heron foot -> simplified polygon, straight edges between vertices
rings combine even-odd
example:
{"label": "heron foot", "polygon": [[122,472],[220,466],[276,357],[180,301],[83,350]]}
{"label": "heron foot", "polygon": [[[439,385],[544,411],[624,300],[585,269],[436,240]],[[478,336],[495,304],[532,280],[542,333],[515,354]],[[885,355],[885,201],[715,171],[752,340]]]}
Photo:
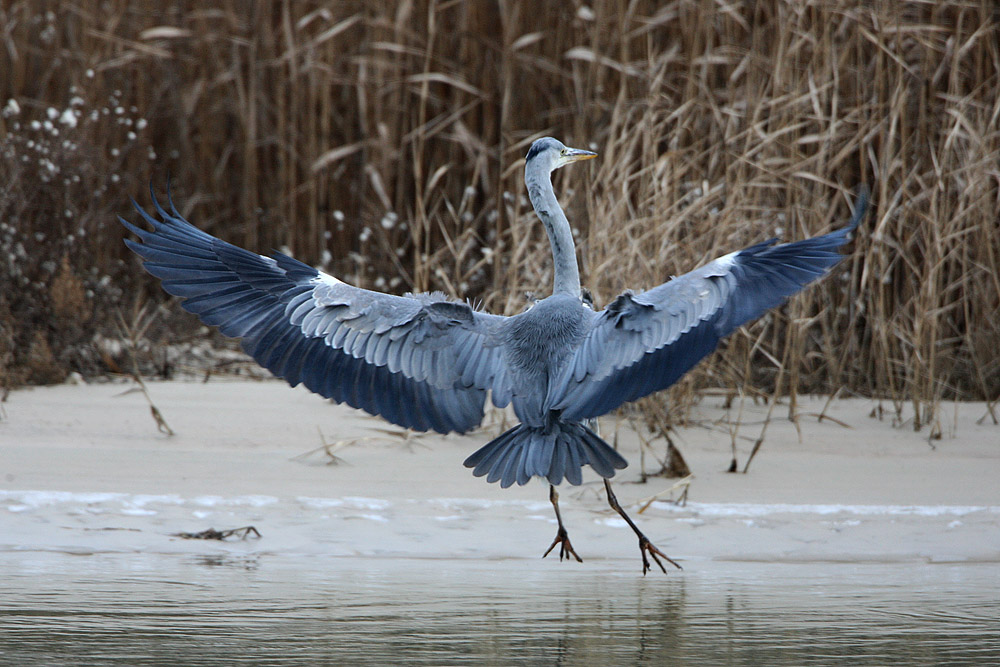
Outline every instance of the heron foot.
{"label": "heron foot", "polygon": [[680,565],[660,550],[643,534],[639,532],[639,546],[642,557],[643,565],[643,576],[652,568],[647,557],[647,553],[650,555],[665,575],[667,571],[660,559],[660,556],[678,569],[683,569]]}
{"label": "heron foot", "polygon": [[667,570],[659,558],[661,557],[679,569],[683,569],[680,565],[660,550],[643,534],[621,506],[613,492],[609,481],[605,478],[604,482],[610,507],[616,511],[626,522],[638,537],[640,551],[643,563],[643,576],[651,569],[647,552],[666,575]]}
{"label": "heron foot", "polygon": [[554,486],[550,484],[549,498],[554,509],[558,525],[557,533],[555,538],[547,551],[543,554],[543,558],[547,556],[555,547],[558,543],[560,546],[560,561],[567,560],[572,556],[578,562],[583,562],[582,558],[576,553],[571,544],[561,518],[558,502],[559,496]]}
{"label": "heron foot", "polygon": [[574,550],[568,537],[567,531],[560,525],[557,531],[557,534],[551,545],[543,555],[543,559],[554,549],[557,544],[560,545],[560,549],[559,556],[561,561],[565,559],[568,560],[572,557],[578,562],[583,562],[583,560]]}

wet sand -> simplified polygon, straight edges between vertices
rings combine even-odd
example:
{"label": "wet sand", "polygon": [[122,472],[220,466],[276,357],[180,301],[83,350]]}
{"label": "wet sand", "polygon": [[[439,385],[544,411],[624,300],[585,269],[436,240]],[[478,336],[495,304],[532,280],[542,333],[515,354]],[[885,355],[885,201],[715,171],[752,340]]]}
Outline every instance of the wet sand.
{"label": "wet sand", "polygon": [[[143,395],[124,384],[71,385],[13,391],[0,419],[0,553],[123,554],[193,554],[226,559],[265,554],[292,558],[321,556],[324,568],[343,558],[498,560],[525,572],[556,568],[640,571],[638,551],[631,530],[607,507],[599,479],[587,473],[583,487],[561,487],[563,515],[582,564],[539,559],[554,535],[555,525],[544,482],[505,490],[474,477],[461,461],[498,431],[498,423],[466,436],[405,433],[383,422],[275,381],[152,382],[149,393],[176,435],[159,434]],[[983,404],[945,404],[942,410],[943,438],[929,444],[926,434],[870,417],[875,402],[859,399],[832,401],[826,413],[838,421],[816,421],[826,399],[801,401],[800,435],[779,405],[749,475],[726,473],[732,450],[720,398],[706,398],[693,414],[700,424],[680,430],[675,440],[693,471],[686,506],[658,500],[638,515],[638,502],[669,489],[676,481],[656,477],[639,485],[639,439],[627,425],[608,418],[601,425],[605,439],[616,439],[630,466],[615,479],[618,496],[650,538],[690,572],[746,563],[999,563],[1000,547],[1000,427],[975,422],[987,411]],[[741,466],[760,430],[767,406],[744,406],[738,446]],[[176,534],[248,526],[259,529],[260,539],[190,540]],[[317,447],[335,442],[336,463]],[[647,454],[647,468],[658,468]]]}

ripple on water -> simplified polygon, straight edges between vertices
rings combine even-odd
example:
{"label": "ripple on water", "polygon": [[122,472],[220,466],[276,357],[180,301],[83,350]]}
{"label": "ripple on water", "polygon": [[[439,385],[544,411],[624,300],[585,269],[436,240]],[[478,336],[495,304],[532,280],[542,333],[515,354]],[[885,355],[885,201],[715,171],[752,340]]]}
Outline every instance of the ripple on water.
{"label": "ripple on water", "polygon": [[133,554],[73,555],[11,552],[0,555],[0,654],[12,665],[102,662],[200,665],[255,661],[271,664],[470,664],[474,663],[703,664],[791,665],[832,663],[851,655],[875,663],[936,664],[1000,657],[1000,597],[997,593],[1000,567],[991,565],[697,563],[683,573],[643,578],[613,562],[579,565],[529,559],[483,560],[288,557],[263,554],[210,556]]}

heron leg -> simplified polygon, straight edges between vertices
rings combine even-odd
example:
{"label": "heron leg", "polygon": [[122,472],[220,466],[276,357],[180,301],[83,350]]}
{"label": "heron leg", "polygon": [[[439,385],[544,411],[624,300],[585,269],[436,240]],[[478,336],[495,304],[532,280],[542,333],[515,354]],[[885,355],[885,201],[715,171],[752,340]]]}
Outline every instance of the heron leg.
{"label": "heron leg", "polygon": [[643,565],[643,574],[645,575],[651,568],[649,561],[647,557],[647,551],[663,572],[667,572],[659,557],[661,557],[679,569],[683,569],[680,565],[657,548],[639,529],[620,505],[614,493],[608,480],[605,478],[604,482],[607,493],[609,505],[623,518],[636,534],[639,540],[639,546],[642,557]]}
{"label": "heron leg", "polygon": [[554,549],[557,544],[560,545],[560,562],[564,559],[568,559],[572,556],[578,562],[583,562],[582,558],[576,553],[571,544],[561,518],[558,502],[559,497],[554,485],[550,485],[550,490],[549,497],[554,509],[558,524],[557,535],[548,549],[543,555],[543,559]]}

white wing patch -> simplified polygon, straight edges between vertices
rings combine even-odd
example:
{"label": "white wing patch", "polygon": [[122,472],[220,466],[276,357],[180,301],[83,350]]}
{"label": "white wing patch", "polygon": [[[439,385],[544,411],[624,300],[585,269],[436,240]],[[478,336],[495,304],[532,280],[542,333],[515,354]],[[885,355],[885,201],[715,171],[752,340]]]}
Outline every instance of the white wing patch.
{"label": "white wing patch", "polygon": [[319,271],[316,277],[311,281],[317,284],[324,284],[329,286],[333,286],[341,284],[348,284],[325,272]]}
{"label": "white wing patch", "polygon": [[737,257],[742,250],[732,252],[716,259],[714,263],[717,263],[721,268],[728,269],[734,265]]}

